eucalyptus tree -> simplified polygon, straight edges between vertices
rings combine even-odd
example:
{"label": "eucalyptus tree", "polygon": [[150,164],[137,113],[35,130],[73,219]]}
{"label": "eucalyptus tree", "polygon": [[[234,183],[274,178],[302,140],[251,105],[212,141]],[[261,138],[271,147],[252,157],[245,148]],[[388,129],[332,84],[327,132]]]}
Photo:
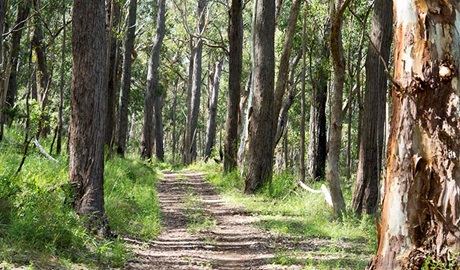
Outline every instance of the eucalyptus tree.
{"label": "eucalyptus tree", "polygon": [[273,133],[274,123],[273,119],[274,93],[273,89],[275,85],[274,79],[275,69],[274,42],[275,20],[275,2],[270,0],[256,0],[254,4],[254,10],[255,16],[253,34],[254,32],[254,72],[253,76],[254,90],[254,97],[252,105],[252,122],[250,126],[250,131],[251,135],[249,139],[248,171],[245,181],[245,193],[255,193],[263,184],[271,182],[272,176],[273,148]]}
{"label": "eucalyptus tree", "polygon": [[131,84],[131,71],[132,55],[134,47],[135,34],[136,30],[137,4],[137,0],[130,0],[129,2],[128,19],[124,41],[123,61],[122,74],[122,79],[119,100],[118,122],[117,153],[121,155],[124,155],[126,149],[126,145],[128,128],[128,119]]}
{"label": "eucalyptus tree", "polygon": [[9,108],[13,108],[15,104],[18,92],[18,88],[17,75],[19,68],[19,58],[20,48],[23,30],[28,17],[30,12],[30,5],[28,1],[20,1],[17,6],[17,16],[14,25],[11,30],[11,48],[10,57],[11,69],[8,81],[8,89],[6,97],[6,103]]}
{"label": "eucalyptus tree", "polygon": [[119,38],[115,35],[118,33],[118,29],[121,22],[121,4],[119,0],[109,0],[106,5],[107,43],[107,68],[108,70],[106,74],[107,86],[107,98],[108,100],[105,133],[105,144],[109,146],[109,154],[111,153],[113,144],[116,124],[116,93],[119,83],[119,75],[120,71],[119,67],[121,62],[119,58],[120,52],[120,45]]}
{"label": "eucalyptus tree", "polygon": [[381,218],[378,228],[379,242],[377,253],[372,262],[371,269],[413,269],[432,268],[458,269],[460,263],[458,253],[460,246],[460,231],[458,227],[460,218],[460,168],[459,164],[460,148],[458,137],[460,130],[460,122],[458,116],[460,103],[459,90],[459,78],[460,54],[458,48],[460,37],[458,30],[460,8],[457,2],[441,1],[429,1],[420,6],[418,0],[394,1],[395,32],[394,37],[394,75],[391,93],[392,107],[385,187]]}
{"label": "eucalyptus tree", "polygon": [[348,0],[330,0],[331,10],[331,22],[330,45],[334,71],[333,91],[331,111],[330,136],[329,149],[327,160],[327,167],[326,176],[330,189],[333,204],[334,212],[337,216],[341,216],[345,209],[345,203],[340,185],[339,172],[339,161],[341,149],[342,127],[342,106],[343,90],[345,78],[346,65],[343,53],[342,38],[342,33],[343,14],[350,1]]}
{"label": "eucalyptus tree", "polygon": [[208,110],[208,115],[207,132],[205,154],[205,160],[208,160],[212,153],[213,148],[215,144],[216,130],[216,122],[220,84],[221,75],[222,71],[223,59],[215,61],[213,72],[210,75],[209,93]]}
{"label": "eucalyptus tree", "polygon": [[41,7],[41,0],[33,0],[32,3],[34,11],[34,21],[33,19],[34,27],[33,35],[31,45],[34,51],[34,57],[36,80],[36,91],[35,95],[36,99],[42,110],[46,107],[49,95],[50,86],[49,84],[51,79],[48,71],[47,64],[47,59],[45,39],[43,31],[43,20],[44,16],[41,15],[42,10]]}
{"label": "eucalyptus tree", "polygon": [[374,11],[372,22],[370,37],[370,41],[366,61],[366,83],[364,108],[362,125],[361,130],[362,133],[359,148],[359,159],[356,183],[353,198],[353,209],[359,216],[364,211],[368,214],[373,214],[377,211],[379,192],[379,185],[382,168],[382,161],[384,138],[387,84],[386,67],[388,63],[390,52],[393,22],[393,4],[383,0],[376,0],[374,3]]}
{"label": "eucalyptus tree", "polygon": [[106,52],[105,11],[105,0],[94,1],[74,0],[72,18],[72,46],[73,68],[71,94],[71,115],[69,145],[69,180],[72,185],[74,196],[72,206],[79,215],[88,217],[88,228],[92,231],[104,236],[109,232],[105,215],[103,182],[104,164],[104,131],[107,102],[106,85]]}
{"label": "eucalyptus tree", "polygon": [[232,0],[229,12],[229,24],[228,28],[229,46],[229,74],[228,99],[226,119],[226,125],[225,129],[226,133],[224,147],[224,160],[223,160],[225,172],[229,172],[235,169],[237,165],[238,132],[238,125],[242,74],[243,39],[244,32],[243,27],[243,5],[242,0]]}
{"label": "eucalyptus tree", "polygon": [[5,64],[5,60],[3,57],[3,28],[4,25],[7,6],[7,0],[1,0],[0,3],[0,60],[0,141],[3,139],[3,135],[5,119],[4,111],[5,107],[5,103],[7,92],[7,86],[5,80],[6,71]]}
{"label": "eucalyptus tree", "polygon": [[197,134],[198,120],[201,98],[202,63],[203,37],[205,26],[205,20],[207,19],[206,12],[207,0],[199,0],[197,7],[197,21],[196,30],[194,34],[189,30],[190,40],[191,56],[189,72],[189,87],[187,97],[187,121],[184,145],[184,164],[191,164],[196,159],[197,153]]}
{"label": "eucalyptus tree", "polygon": [[[160,117],[162,112],[154,112],[154,104],[160,95],[159,73],[158,69],[160,62],[160,54],[165,34],[165,0],[160,0],[159,3],[157,15],[156,35],[153,44],[148,65],[147,84],[147,88],[145,93],[144,106],[144,118],[141,148],[141,157],[146,158],[151,158],[153,149],[154,141],[156,137],[154,133],[155,126],[154,113],[160,113]],[[162,139],[156,139],[157,144],[160,141],[161,145],[156,145],[157,151],[156,150],[157,156],[160,160],[164,159],[162,155],[158,156],[158,152],[163,152],[162,146],[163,144]]]}

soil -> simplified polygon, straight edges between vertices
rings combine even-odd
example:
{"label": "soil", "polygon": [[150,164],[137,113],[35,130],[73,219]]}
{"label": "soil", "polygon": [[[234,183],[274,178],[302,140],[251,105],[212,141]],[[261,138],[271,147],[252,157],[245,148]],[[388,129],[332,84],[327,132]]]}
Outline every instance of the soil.
{"label": "soil", "polygon": [[[257,228],[251,225],[261,219],[243,210],[230,206],[218,196],[213,186],[203,180],[203,174],[194,172],[184,171],[178,173],[170,172],[164,173],[164,178],[158,182],[158,192],[162,213],[162,231],[156,240],[149,242],[131,239],[126,239],[134,252],[134,259],[127,265],[126,269],[269,269],[301,269],[305,267],[304,263],[291,262],[286,265],[277,264],[275,259],[279,251],[289,252],[291,250],[296,252],[296,256],[312,258],[311,252],[317,250],[317,246],[328,245],[327,240],[321,239],[308,239],[300,240],[277,236]],[[198,218],[204,218],[214,221],[211,225],[198,230],[192,230],[190,216],[194,213],[199,213]],[[190,200],[191,196],[196,199],[191,209]],[[324,257],[320,260],[328,259]]]}

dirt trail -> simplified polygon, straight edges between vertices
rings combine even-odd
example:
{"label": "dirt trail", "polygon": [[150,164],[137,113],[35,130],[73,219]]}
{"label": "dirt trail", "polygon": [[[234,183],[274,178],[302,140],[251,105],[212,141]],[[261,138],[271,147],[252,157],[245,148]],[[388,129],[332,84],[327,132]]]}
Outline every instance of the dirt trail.
{"label": "dirt trail", "polygon": [[[275,255],[274,243],[269,234],[251,226],[257,219],[241,210],[230,207],[217,195],[211,185],[203,181],[203,174],[191,172],[181,172],[179,173],[164,173],[164,179],[159,182],[159,198],[163,214],[162,218],[163,228],[159,238],[149,243],[139,242],[132,240],[131,245],[135,252],[135,259],[128,265],[126,269],[298,269],[297,267],[277,266],[271,264],[271,260]],[[191,217],[195,214],[196,219],[204,219],[210,221],[211,225],[197,231],[191,231],[190,227]],[[191,197],[194,203],[190,204]]]}

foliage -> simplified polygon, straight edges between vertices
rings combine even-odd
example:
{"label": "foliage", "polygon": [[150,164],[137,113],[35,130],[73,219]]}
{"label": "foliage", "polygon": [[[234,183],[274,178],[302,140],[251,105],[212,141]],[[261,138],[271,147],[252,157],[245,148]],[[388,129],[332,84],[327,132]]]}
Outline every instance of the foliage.
{"label": "foliage", "polygon": [[[130,257],[130,253],[120,238],[110,239],[101,239],[87,232],[84,226],[85,222],[75,214],[70,205],[71,201],[70,187],[68,183],[68,163],[65,157],[57,157],[59,163],[52,162],[43,157],[32,147],[22,170],[19,174],[15,174],[22,152],[22,146],[16,142],[21,140],[20,133],[12,129],[6,134],[7,140],[3,140],[0,145],[0,268],[12,268],[16,265],[29,265],[31,269],[55,268],[72,269],[76,264],[91,268],[104,268],[121,267]],[[159,230],[159,208],[155,190],[156,174],[152,168],[137,160],[115,158],[107,163],[105,189],[106,209],[111,228],[120,235],[138,237],[149,239],[157,235]]]}

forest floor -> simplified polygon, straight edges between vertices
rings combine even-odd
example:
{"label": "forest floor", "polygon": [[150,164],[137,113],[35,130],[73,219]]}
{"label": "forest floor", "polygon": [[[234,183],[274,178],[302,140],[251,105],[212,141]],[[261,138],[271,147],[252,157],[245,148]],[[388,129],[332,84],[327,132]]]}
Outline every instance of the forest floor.
{"label": "forest floor", "polygon": [[[359,249],[356,244],[345,240],[339,243],[323,238],[303,238],[277,235],[271,232],[262,230],[253,226],[261,219],[257,215],[229,205],[218,195],[215,188],[204,180],[204,174],[189,171],[165,172],[163,179],[158,182],[158,192],[162,213],[162,230],[158,238],[149,242],[133,239],[125,239],[135,254],[125,269],[317,269],[318,261],[343,261],[349,252]],[[357,254],[361,262],[369,260],[369,254]],[[325,247],[342,250],[338,253],[332,253],[325,251]],[[351,261],[349,267],[354,267]]]}

